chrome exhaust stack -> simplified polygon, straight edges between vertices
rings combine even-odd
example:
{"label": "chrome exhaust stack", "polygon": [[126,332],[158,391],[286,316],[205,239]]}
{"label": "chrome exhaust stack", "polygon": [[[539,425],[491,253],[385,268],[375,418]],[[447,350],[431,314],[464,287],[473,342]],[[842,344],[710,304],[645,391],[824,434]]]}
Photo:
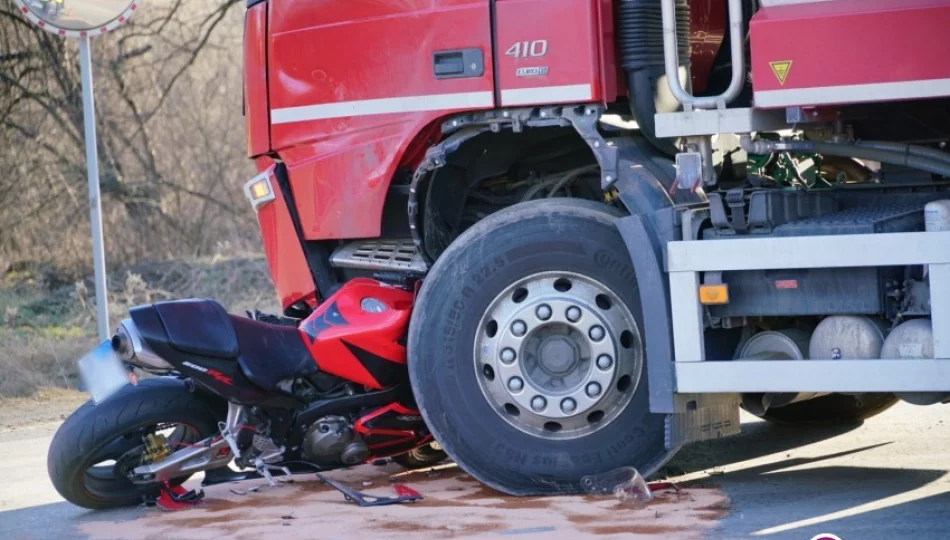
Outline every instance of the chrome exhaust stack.
{"label": "chrome exhaust stack", "polygon": [[132,319],[128,317],[120,323],[111,341],[112,348],[122,361],[132,364],[148,371],[161,373],[174,371],[173,365],[163,359],[153,351],[142,337]]}

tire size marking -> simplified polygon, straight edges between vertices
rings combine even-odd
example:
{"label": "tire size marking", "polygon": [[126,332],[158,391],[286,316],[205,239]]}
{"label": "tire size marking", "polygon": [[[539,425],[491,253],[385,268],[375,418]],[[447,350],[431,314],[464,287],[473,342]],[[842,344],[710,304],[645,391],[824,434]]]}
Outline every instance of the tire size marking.
{"label": "tire size marking", "polygon": [[506,261],[501,256],[497,256],[492,260],[493,264],[482,266],[477,272],[473,274],[472,278],[476,285],[481,286],[487,280],[496,273],[496,271],[502,268],[506,265]]}

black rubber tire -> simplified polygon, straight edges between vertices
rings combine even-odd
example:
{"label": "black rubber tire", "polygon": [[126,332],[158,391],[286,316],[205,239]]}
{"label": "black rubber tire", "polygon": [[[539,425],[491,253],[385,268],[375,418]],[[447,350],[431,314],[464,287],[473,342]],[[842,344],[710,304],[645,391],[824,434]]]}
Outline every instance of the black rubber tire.
{"label": "black rubber tire", "polygon": [[425,445],[408,452],[392,457],[394,462],[407,469],[416,469],[434,466],[445,460],[448,456],[444,451],[433,448],[431,445]]}
{"label": "black rubber tire", "polygon": [[814,399],[767,410],[763,415],[756,415],[765,420],[776,424],[792,425],[848,425],[859,424],[865,420],[883,412],[898,402],[899,398],[893,394],[885,393],[865,393],[856,395],[832,394]]}
{"label": "black rubber tire", "polygon": [[[142,379],[136,386],[127,386],[97,406],[90,400],[69,416],[56,432],[49,449],[47,463],[49,476],[56,490],[69,502],[88,509],[104,509],[141,504],[144,495],[154,493],[159,486],[140,486],[123,479],[97,480],[102,491],[98,495],[91,492],[86,483],[86,471],[93,465],[92,458],[107,444],[126,434],[146,426],[164,423],[181,423],[191,426],[201,439],[217,432],[215,416],[202,400],[188,390],[182,381],[169,378]],[[183,482],[188,477],[176,479],[176,483]]]}
{"label": "black rubber tire", "polygon": [[600,281],[618,295],[632,313],[642,333],[642,311],[634,271],[624,243],[614,223],[618,213],[604,204],[568,199],[553,199],[517,204],[487,217],[462,234],[441,256],[426,277],[411,319],[408,343],[409,372],[417,402],[429,428],[450,457],[475,478],[496,489],[514,495],[577,493],[583,476],[632,465],[646,476],[654,472],[673,455],[664,445],[664,415],[649,413],[646,366],[629,405],[612,423],[595,432],[570,440],[545,440],[518,430],[500,417],[483,395],[477,380],[473,358],[475,334],[481,318],[494,297],[517,279],[538,272],[559,270],[585,274]]}

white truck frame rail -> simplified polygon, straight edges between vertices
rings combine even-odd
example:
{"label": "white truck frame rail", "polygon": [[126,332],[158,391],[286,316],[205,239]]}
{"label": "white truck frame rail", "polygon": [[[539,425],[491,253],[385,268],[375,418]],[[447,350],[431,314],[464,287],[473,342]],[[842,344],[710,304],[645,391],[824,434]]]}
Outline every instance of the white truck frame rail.
{"label": "white truck frame rail", "polygon": [[[667,271],[669,275],[673,332],[675,387],[677,393],[814,392],[918,392],[950,390],[950,232],[912,232],[876,234],[692,241],[676,241],[667,243]],[[930,295],[935,359],[912,359],[839,360],[823,359],[795,360],[706,360],[704,350],[704,311],[699,299],[700,273],[710,271],[872,267],[929,265]]]}

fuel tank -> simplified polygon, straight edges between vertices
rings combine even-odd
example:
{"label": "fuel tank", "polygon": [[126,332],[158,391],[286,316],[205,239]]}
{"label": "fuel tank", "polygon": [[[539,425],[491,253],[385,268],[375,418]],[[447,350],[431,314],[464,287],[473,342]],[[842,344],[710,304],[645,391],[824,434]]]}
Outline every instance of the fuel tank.
{"label": "fuel tank", "polygon": [[358,278],[349,281],[315,310],[300,326],[304,342],[321,371],[376,390],[398,383],[407,377],[405,337],[413,300],[411,292],[370,279]]}

